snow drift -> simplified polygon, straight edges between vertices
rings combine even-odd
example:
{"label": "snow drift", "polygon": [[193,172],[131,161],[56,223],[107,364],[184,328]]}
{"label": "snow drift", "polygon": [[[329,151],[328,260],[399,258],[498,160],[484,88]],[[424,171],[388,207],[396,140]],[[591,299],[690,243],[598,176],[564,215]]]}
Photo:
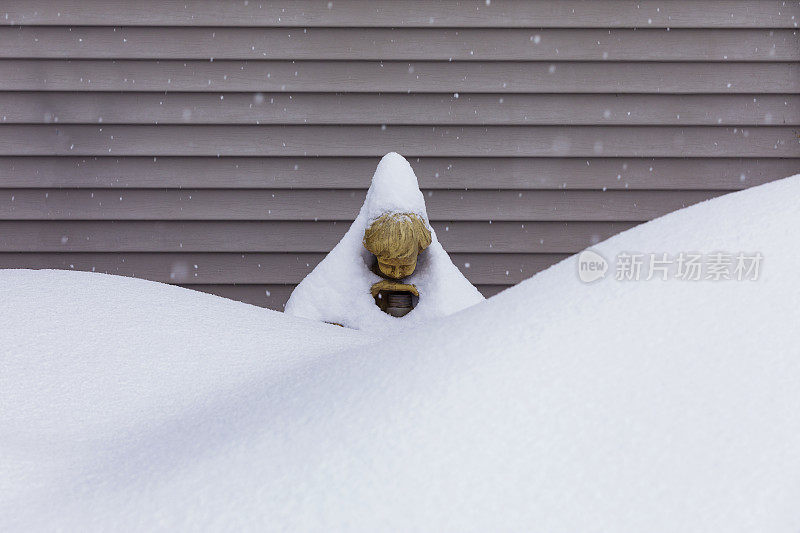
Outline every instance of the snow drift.
{"label": "snow drift", "polygon": [[[432,319],[451,314],[483,300],[483,296],[469,282],[452,262],[430,226],[423,196],[412,168],[402,156],[393,152],[381,158],[359,214],[339,243],[294,290],[284,310],[288,314],[363,330],[385,330],[416,326]],[[414,213],[423,220],[431,232],[432,242],[419,256],[416,271],[402,283],[414,284],[420,292],[419,303],[412,312],[401,318],[391,317],[379,309],[370,293],[370,287],[382,278],[369,270],[374,257],[363,246],[364,232],[371,223],[385,213]]]}
{"label": "snow drift", "polygon": [[580,283],[574,256],[489,300],[414,330],[414,335],[373,337],[156,284],[96,274],[14,271],[0,273],[1,366],[0,381],[0,529],[161,530],[229,529],[398,531],[797,531],[800,521],[800,335],[798,321],[800,253],[791,230],[800,223],[800,176],[701,203],[631,230],[593,247],[606,258],[619,252],[760,251],[765,259],[758,281],[696,282],[661,281]]}

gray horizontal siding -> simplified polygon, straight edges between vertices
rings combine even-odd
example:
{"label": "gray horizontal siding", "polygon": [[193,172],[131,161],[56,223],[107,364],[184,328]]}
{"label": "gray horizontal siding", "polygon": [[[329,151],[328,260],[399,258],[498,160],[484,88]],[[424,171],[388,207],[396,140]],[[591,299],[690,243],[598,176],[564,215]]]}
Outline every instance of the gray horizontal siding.
{"label": "gray horizontal siding", "polygon": [[357,212],[379,156],[392,149],[408,156],[418,175],[437,234],[462,272],[487,296],[601,240],[674,209],[800,172],[800,50],[797,32],[800,3],[777,1],[498,0],[426,2],[416,0],[240,2],[149,0],[7,0],[0,13],[0,97],[0,268],[64,268],[142,277],[280,309],[293,288],[339,240]]}
{"label": "gray horizontal siding", "polygon": [[221,3],[213,0],[195,0],[188,4],[185,0],[64,0],[57,2],[46,0],[5,0],[2,10],[9,14],[4,23],[33,25],[216,26],[260,27],[264,26],[427,27],[572,27],[581,28],[684,27],[707,28],[718,27],[797,28],[797,2],[776,0],[714,0],[700,3],[694,0],[670,0],[657,2],[636,0],[538,0],[496,0],[487,4],[485,0],[401,1],[394,0],[320,1],[296,0],[276,2],[257,1]]}
{"label": "gray horizontal siding", "polygon": [[0,27],[0,58],[146,59],[283,60],[441,60],[474,61],[488,60],[555,61],[594,60],[623,61],[794,61],[798,39],[795,30],[739,29],[538,29],[456,29],[272,28],[188,28]]}
{"label": "gray horizontal siding", "polygon": [[426,127],[422,126],[275,126],[163,125],[155,126],[133,125],[5,125],[0,125],[0,155],[73,155],[234,156],[378,156],[394,150],[409,156],[485,156],[644,157],[791,157],[799,155],[796,128],[773,126],[747,128],[692,126],[683,127],[555,126]]}
{"label": "gray horizontal siding", "polygon": [[[197,284],[297,284],[326,256],[321,253],[246,253],[208,253],[36,253],[26,254],[0,253],[0,263],[9,268],[57,268],[99,272],[128,276],[134,276],[166,283]],[[569,256],[565,254],[525,254],[453,253],[450,259],[477,284],[502,284],[517,283]]]}
{"label": "gray horizontal siding", "polygon": [[[136,189],[140,188],[213,189],[286,189],[290,188],[353,189],[366,186],[379,160],[375,157],[154,157],[145,156],[116,157],[0,156],[0,183],[12,188],[85,188]],[[787,176],[800,170],[800,153],[797,158],[660,158],[466,157],[428,157],[411,159],[421,187],[428,190],[453,189],[509,189],[528,190],[545,189],[714,190],[735,190],[765,183],[779,176]]]}
{"label": "gray horizontal siding", "polygon": [[[339,241],[349,226],[349,221],[52,221],[0,221],[0,252],[311,252],[327,252]],[[450,253],[572,253],[636,225],[632,222],[523,222],[457,221],[432,223],[442,244]]]}
{"label": "gray horizontal siding", "polygon": [[800,97],[791,94],[761,95],[746,94],[716,95],[609,94],[597,95],[590,99],[580,94],[482,94],[421,94],[241,93],[153,93],[7,92],[0,101],[0,115],[6,124],[99,124],[308,124],[467,125],[661,125],[800,125]]}
{"label": "gray horizontal siding", "polygon": [[[186,190],[124,190],[0,189],[0,220],[351,220],[364,201],[366,191],[349,189],[239,190],[190,189]],[[644,221],[719,195],[726,191],[635,191],[549,190],[527,191],[507,190],[427,191],[426,202],[432,220],[611,221]]]}
{"label": "gray horizontal siding", "polygon": [[661,93],[688,94],[703,93],[726,94],[746,93],[763,94],[788,94],[800,92],[800,66],[796,62],[752,63],[728,62],[705,63],[689,62],[663,63],[637,62],[532,62],[366,61],[294,61],[168,60],[32,60],[0,59],[0,90],[169,92],[174,91],[328,92],[557,93]]}

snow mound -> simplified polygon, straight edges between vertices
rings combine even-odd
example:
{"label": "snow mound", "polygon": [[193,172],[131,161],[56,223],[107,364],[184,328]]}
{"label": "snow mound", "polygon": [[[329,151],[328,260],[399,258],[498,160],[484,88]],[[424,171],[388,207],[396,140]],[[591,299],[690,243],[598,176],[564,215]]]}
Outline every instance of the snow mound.
{"label": "snow mound", "polygon": [[[271,381],[300,372],[318,356],[373,340],[360,332],[290,317],[277,312],[170,285],[119,276],[57,270],[0,270],[0,521],[1,531],[30,530],[26,523],[52,495],[60,503],[68,487],[102,490],[119,486],[112,480],[93,479],[92,471],[107,473],[114,455],[143,444],[139,457],[120,462],[118,475],[132,481],[145,472],[158,470],[157,460],[169,461],[169,449],[181,440],[186,446],[217,446],[222,436],[210,431],[195,443],[182,441],[186,422],[201,411],[208,420],[227,416],[222,408],[244,383],[261,383],[262,391],[249,399],[257,403]],[[136,463],[144,469],[139,473],[123,471]],[[85,530],[89,523],[74,527]]]}
{"label": "snow mound", "polygon": [[373,343],[362,333],[308,322],[156,284],[100,275],[0,272],[0,361],[0,529],[92,530],[453,531],[631,532],[718,531],[797,531],[800,520],[800,357],[798,249],[792,230],[800,224],[800,176],[701,203],[627,231],[592,248],[608,259],[620,252],[759,251],[765,258],[758,281],[579,281],[574,256],[487,301],[404,334],[384,335]]}
{"label": "snow mound", "polygon": [[[317,267],[295,288],[285,308],[287,314],[322,321],[334,323],[361,330],[394,330],[416,326],[432,319],[451,314],[482,301],[484,297],[469,282],[452,262],[430,226],[423,196],[419,188],[417,179],[409,163],[400,155],[392,152],[382,158],[377,168],[359,214],[343,238]],[[419,302],[412,312],[401,318],[392,317],[379,309],[370,293],[370,286],[383,279],[369,269],[375,257],[363,247],[364,233],[371,223],[385,213],[414,213],[422,219],[431,232],[432,242],[419,256],[416,271],[402,282],[416,285],[420,293]]]}

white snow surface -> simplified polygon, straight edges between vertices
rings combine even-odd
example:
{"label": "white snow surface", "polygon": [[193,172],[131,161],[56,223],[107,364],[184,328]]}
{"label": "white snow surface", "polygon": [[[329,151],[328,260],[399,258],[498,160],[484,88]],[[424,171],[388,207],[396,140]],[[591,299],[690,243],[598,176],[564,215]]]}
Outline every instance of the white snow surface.
{"label": "white snow surface", "polygon": [[[409,163],[399,154],[392,152],[382,158],[376,170],[362,208],[347,232],[336,246],[294,290],[285,308],[286,314],[338,324],[361,330],[387,330],[417,326],[432,319],[454,313],[485,299],[452,262],[430,226],[423,195],[419,189],[418,181]],[[370,292],[371,285],[383,279],[369,269],[375,257],[363,247],[364,231],[378,218],[385,213],[414,213],[422,219],[431,232],[432,242],[418,257],[417,267],[411,276],[404,278],[402,282],[416,285],[420,293],[419,301],[413,311],[401,318],[393,317],[379,310]]]}
{"label": "white snow surface", "polygon": [[627,231],[592,248],[609,259],[619,252],[760,251],[765,259],[757,281],[578,281],[575,256],[484,302],[414,329],[376,335],[317,323],[178,288],[102,274],[50,271],[0,271],[0,530],[141,531],[247,530],[284,531],[379,531],[682,532],[797,531],[800,527],[800,285],[797,281],[800,259],[795,231],[800,223],[800,175],[698,204]]}

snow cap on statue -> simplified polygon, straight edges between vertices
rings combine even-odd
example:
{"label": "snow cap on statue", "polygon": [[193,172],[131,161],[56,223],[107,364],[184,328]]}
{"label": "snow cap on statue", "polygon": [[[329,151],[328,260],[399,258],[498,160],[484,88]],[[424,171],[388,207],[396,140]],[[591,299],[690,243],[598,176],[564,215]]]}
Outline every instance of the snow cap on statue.
{"label": "snow cap on statue", "polygon": [[366,215],[369,224],[384,214],[391,213],[415,213],[429,226],[429,222],[423,195],[419,189],[417,177],[408,161],[400,155],[394,152],[390,152],[381,159],[372,178],[372,182],[361,210],[361,213]]}

